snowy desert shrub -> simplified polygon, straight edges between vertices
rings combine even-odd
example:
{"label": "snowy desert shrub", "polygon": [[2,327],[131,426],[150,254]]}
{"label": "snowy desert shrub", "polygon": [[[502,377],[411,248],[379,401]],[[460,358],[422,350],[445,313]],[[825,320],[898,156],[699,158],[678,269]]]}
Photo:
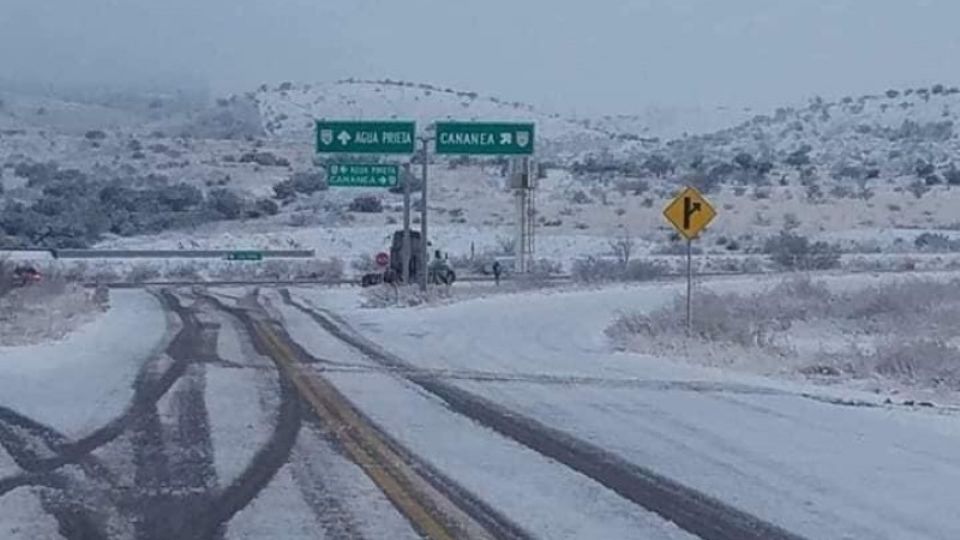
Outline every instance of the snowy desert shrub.
{"label": "snowy desert shrub", "polygon": [[363,213],[379,213],[383,212],[383,204],[380,198],[374,195],[361,195],[354,198],[349,205],[349,211]]}
{"label": "snowy desert shrub", "polygon": [[264,217],[277,215],[279,212],[279,206],[272,199],[266,198],[262,198],[255,201],[250,208],[246,209],[246,217],[255,219]]}
{"label": "snowy desert shrub", "polygon": [[0,297],[0,346],[11,346],[22,345],[61,338],[75,328],[90,320],[103,310],[92,299],[93,293],[75,284],[68,284],[54,275],[47,273],[47,279],[37,285],[17,288]]}
{"label": "snowy desert shrub", "polygon": [[635,259],[626,263],[623,268],[622,280],[627,281],[646,281],[656,279],[665,275],[669,272],[667,265],[658,261],[640,260]]}
{"label": "snowy desert shrub", "polygon": [[960,185],[960,171],[955,166],[951,166],[951,168],[944,172],[944,177],[948,185],[953,186]]}
{"label": "snowy desert shrub", "polygon": [[659,178],[674,171],[676,167],[672,161],[663,155],[657,154],[653,154],[644,161],[642,165],[644,169],[645,169]]}
{"label": "snowy desert shrub", "polygon": [[[747,347],[772,345],[774,332],[782,329],[782,322],[770,316],[770,311],[750,298],[732,294],[720,294],[710,291],[700,291],[697,296],[697,313],[693,328],[693,336],[704,341],[734,344]],[[678,295],[673,302],[662,308],[647,314],[637,312],[621,314],[604,332],[620,347],[624,347],[637,338],[650,339],[672,336],[679,337],[685,333],[685,299]]]}
{"label": "snowy desert shrub", "polygon": [[868,373],[873,372],[893,378],[930,386],[945,386],[955,389],[960,388],[960,349],[940,339],[921,338],[905,341],[891,341],[878,346],[873,354],[860,359],[860,369],[866,368]]}
{"label": "snowy desert shrub", "polygon": [[277,183],[272,186],[274,194],[274,198],[283,201],[288,201],[294,199],[296,195],[296,190],[292,179],[288,179]]}
{"label": "snowy desert shrub", "polygon": [[[873,324],[884,318],[893,324],[906,324],[906,319],[914,318],[926,313],[935,313],[943,310],[948,306],[960,306],[960,281],[940,282],[924,280],[908,280],[899,282],[864,288],[844,294],[842,302],[837,302],[829,314],[837,318],[862,321]],[[942,321],[953,325],[952,317],[942,317]],[[931,325],[940,323],[941,321],[930,321]]]}
{"label": "snowy desert shrub", "polygon": [[625,264],[629,262],[636,247],[636,242],[629,234],[625,233],[612,240],[608,241],[611,250],[614,255],[621,264]]}
{"label": "snowy desert shrub", "polygon": [[458,270],[458,274],[462,270],[469,273],[478,274],[488,274],[492,273],[492,266],[496,259],[495,255],[491,253],[479,253],[472,257],[467,255],[463,256],[450,256],[447,262],[450,266]]}
{"label": "snowy desert shrub", "polygon": [[635,196],[641,195],[650,189],[649,183],[643,180],[636,179],[634,180],[621,180],[616,183],[615,188],[621,196],[625,196],[630,193]]}
{"label": "snowy desert shrub", "polygon": [[840,250],[824,242],[812,242],[806,237],[787,231],[782,231],[779,235],[769,238],[764,246],[764,252],[781,268],[787,270],[824,270],[838,267],[840,263]]}
{"label": "snowy desert shrub", "polygon": [[570,270],[574,281],[586,283],[596,283],[622,281],[644,281],[658,278],[668,274],[668,269],[665,264],[655,261],[633,260],[626,263],[616,260],[592,257],[575,260]]}
{"label": "snowy desert shrub", "polygon": [[562,270],[561,264],[559,262],[548,259],[540,258],[530,262],[527,276],[528,276],[534,279],[541,278],[546,278],[560,274]]}
{"label": "snowy desert shrub", "polygon": [[917,236],[914,243],[917,249],[924,251],[943,252],[955,252],[960,251],[960,240],[954,240],[941,233],[923,233]]}
{"label": "snowy desert shrub", "polygon": [[[799,276],[786,279],[768,291],[747,295],[732,293],[722,294],[707,290],[697,292],[697,314],[693,321],[693,336],[706,341],[733,344],[749,347],[766,347],[778,344],[782,333],[789,329],[794,322],[824,316],[836,299],[823,284],[811,281],[808,277]],[[639,333],[648,338],[678,335],[685,333],[685,297],[678,295],[673,302],[648,314],[640,313],[621,314],[607,330],[607,334],[616,340],[623,342],[629,339],[629,333]]]}
{"label": "snowy desert shrub", "polygon": [[573,262],[571,269],[571,273],[574,280],[579,282],[590,283],[615,281],[619,281],[622,275],[623,269],[623,265],[619,262],[614,260],[594,257],[586,257],[588,258],[578,259]]}
{"label": "snowy desert shrub", "polygon": [[580,205],[589,204],[593,202],[591,198],[582,190],[577,190],[572,193],[569,199],[571,203]]}
{"label": "snowy desert shrub", "polygon": [[[687,246],[686,242],[682,242],[679,238],[677,238],[669,242],[657,245],[652,251],[651,253],[655,255],[673,255],[675,256],[686,255],[687,251]],[[703,250],[700,246],[692,245],[691,252],[695,255],[702,254]]]}
{"label": "snowy desert shrub", "polygon": [[237,219],[242,215],[244,207],[244,200],[234,192],[223,188],[218,188],[209,192],[207,199],[207,205],[209,209],[226,219]]}
{"label": "snowy desert shrub", "polygon": [[925,194],[931,190],[931,187],[924,182],[919,180],[917,180],[908,185],[907,190],[912,194],[918,199],[922,198]]}
{"label": "snowy desert shrub", "polygon": [[200,281],[201,279],[200,265],[195,262],[188,262],[186,263],[180,263],[168,268],[165,273],[166,277],[170,279],[182,281]]}
{"label": "snowy desert shrub", "polygon": [[319,191],[324,191],[330,188],[323,173],[318,171],[303,171],[298,172],[291,176],[290,180],[293,190],[301,194],[309,195]]}
{"label": "snowy desert shrub", "polygon": [[146,263],[142,263],[134,266],[126,273],[126,280],[132,283],[142,283],[152,281],[158,279],[160,276],[160,272],[156,267]]}
{"label": "snowy desert shrub", "polygon": [[516,238],[512,236],[497,236],[496,240],[497,242],[498,250],[497,254],[504,255],[514,255],[516,248]]}
{"label": "snowy desert shrub", "polygon": [[254,152],[256,151],[244,153],[239,159],[239,163],[253,163],[262,166],[285,167],[290,167],[290,162],[285,158],[276,156],[276,155],[270,152]]}
{"label": "snowy desert shrub", "polygon": [[104,131],[100,130],[90,130],[85,133],[84,137],[88,140],[93,141],[101,141],[106,139],[107,135]]}

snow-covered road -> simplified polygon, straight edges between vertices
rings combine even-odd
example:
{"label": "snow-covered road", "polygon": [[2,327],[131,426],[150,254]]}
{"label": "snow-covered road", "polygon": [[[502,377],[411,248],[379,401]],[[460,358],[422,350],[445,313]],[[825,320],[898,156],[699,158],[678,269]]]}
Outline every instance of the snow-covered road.
{"label": "snow-covered road", "polygon": [[[824,389],[805,384],[694,366],[663,358],[611,352],[602,332],[617,310],[657,305],[677,292],[674,285],[661,284],[576,292],[498,296],[434,308],[371,310],[354,309],[350,292],[303,290],[294,295],[317,306],[333,307],[356,329],[416,366],[460,373],[471,371],[509,375],[497,381],[455,380],[454,384],[603,448],[756,516],[810,538],[939,539],[960,537],[960,521],[954,509],[960,493],[960,416],[945,410],[918,410],[881,405],[882,397],[839,388]],[[879,406],[833,404],[837,397],[852,398]],[[410,420],[393,415],[394,420],[405,424],[397,429],[411,429]],[[729,287],[751,286],[751,282],[726,282]]]}
{"label": "snow-covered road", "polygon": [[[291,292],[249,290],[116,292],[112,310],[58,343],[0,350],[0,371],[7,376],[0,404],[0,537],[54,537],[89,533],[111,538],[317,538],[322,537],[417,538],[431,522],[415,510],[450,505],[442,511],[486,532],[469,537],[590,539],[789,538],[938,539],[960,538],[955,502],[960,499],[960,413],[950,408],[911,408],[883,403],[885,397],[838,385],[823,387],[796,379],[776,379],[669,358],[614,352],[602,332],[618,310],[656,307],[674,296],[680,285],[660,283],[640,286],[493,295],[441,306],[406,309],[360,309],[357,289],[303,288]],[[715,289],[740,289],[767,285],[752,278],[729,278],[711,283]],[[831,278],[837,287],[862,285],[864,276]],[[133,501],[128,506],[114,503],[120,490]]]}

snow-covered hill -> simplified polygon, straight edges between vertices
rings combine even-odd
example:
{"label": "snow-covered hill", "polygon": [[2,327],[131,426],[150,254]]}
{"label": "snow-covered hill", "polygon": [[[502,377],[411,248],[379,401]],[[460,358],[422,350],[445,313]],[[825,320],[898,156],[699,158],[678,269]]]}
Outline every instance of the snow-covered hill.
{"label": "snow-covered hill", "polygon": [[960,112],[960,89],[942,86],[898,90],[829,102],[816,98],[802,106],[780,108],[767,114],[757,114],[749,108],[697,107],[684,110],[647,108],[640,113],[587,118],[568,117],[527,104],[429,84],[398,81],[349,80],[313,85],[282,84],[274,88],[263,86],[253,95],[267,133],[281,139],[305,140],[311,138],[315,119],[328,118],[374,119],[413,119],[422,128],[434,121],[452,119],[471,121],[531,121],[537,123],[538,156],[568,164],[592,158],[639,163],[657,152],[671,158],[680,173],[690,163],[712,164],[731,161],[737,154],[747,152],[756,160],[795,169],[809,162],[834,177],[857,177],[868,175],[898,176],[914,174],[919,161],[931,165],[942,175],[952,170],[951,159],[959,150],[955,130]]}
{"label": "snow-covered hill", "polygon": [[[836,103],[813,98],[807,106],[780,108],[768,115],[758,115],[736,126],[709,134],[675,140],[660,148],[680,166],[694,162],[730,161],[739,153],[747,152],[756,160],[790,168],[816,167],[822,175],[841,180],[861,180],[915,175],[935,183],[952,174],[960,146],[957,129],[960,118],[960,88],[935,85],[929,88],[887,91],[881,94],[844,98]],[[635,145],[620,147],[621,156],[642,152]]]}
{"label": "snow-covered hill", "polygon": [[261,87],[255,94],[266,132],[274,137],[302,140],[312,137],[315,119],[399,119],[416,121],[421,130],[434,121],[443,120],[486,121],[519,121],[536,123],[538,152],[541,156],[553,158],[573,155],[584,148],[601,149],[633,134],[619,129],[614,125],[574,119],[540,109],[532,105],[429,84],[386,80],[382,81],[348,80],[314,85],[295,85],[287,82],[275,88]]}

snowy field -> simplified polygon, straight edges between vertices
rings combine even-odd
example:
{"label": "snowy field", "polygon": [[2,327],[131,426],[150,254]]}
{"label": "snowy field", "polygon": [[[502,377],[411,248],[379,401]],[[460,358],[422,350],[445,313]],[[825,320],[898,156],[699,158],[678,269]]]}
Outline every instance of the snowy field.
{"label": "snowy field", "polygon": [[132,380],[145,362],[157,354],[168,333],[168,322],[156,299],[144,291],[112,291],[111,308],[61,340],[23,347],[0,347],[0,402],[69,435],[82,435],[120,415],[132,396]]}

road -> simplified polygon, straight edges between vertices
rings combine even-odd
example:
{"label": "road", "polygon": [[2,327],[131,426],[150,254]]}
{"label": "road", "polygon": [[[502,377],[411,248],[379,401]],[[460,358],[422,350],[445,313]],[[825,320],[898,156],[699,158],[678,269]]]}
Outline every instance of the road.
{"label": "road", "polygon": [[[960,497],[960,459],[953,450],[960,436],[956,415],[861,405],[762,381],[720,376],[661,362],[638,367],[636,358],[611,353],[601,341],[605,315],[640,298],[652,302],[670,293],[660,285],[650,290],[513,295],[476,300],[430,310],[354,310],[355,290],[179,287],[122,294],[151,296],[168,319],[161,345],[137,364],[127,394],[116,389],[101,392],[117,402],[117,414],[92,425],[56,420],[31,402],[0,399],[0,442],[10,463],[0,462],[0,533],[7,537],[182,539],[284,538],[698,538],[710,539],[845,538],[960,538],[951,503]],[[77,400],[75,407],[104,407],[105,398]]]}

